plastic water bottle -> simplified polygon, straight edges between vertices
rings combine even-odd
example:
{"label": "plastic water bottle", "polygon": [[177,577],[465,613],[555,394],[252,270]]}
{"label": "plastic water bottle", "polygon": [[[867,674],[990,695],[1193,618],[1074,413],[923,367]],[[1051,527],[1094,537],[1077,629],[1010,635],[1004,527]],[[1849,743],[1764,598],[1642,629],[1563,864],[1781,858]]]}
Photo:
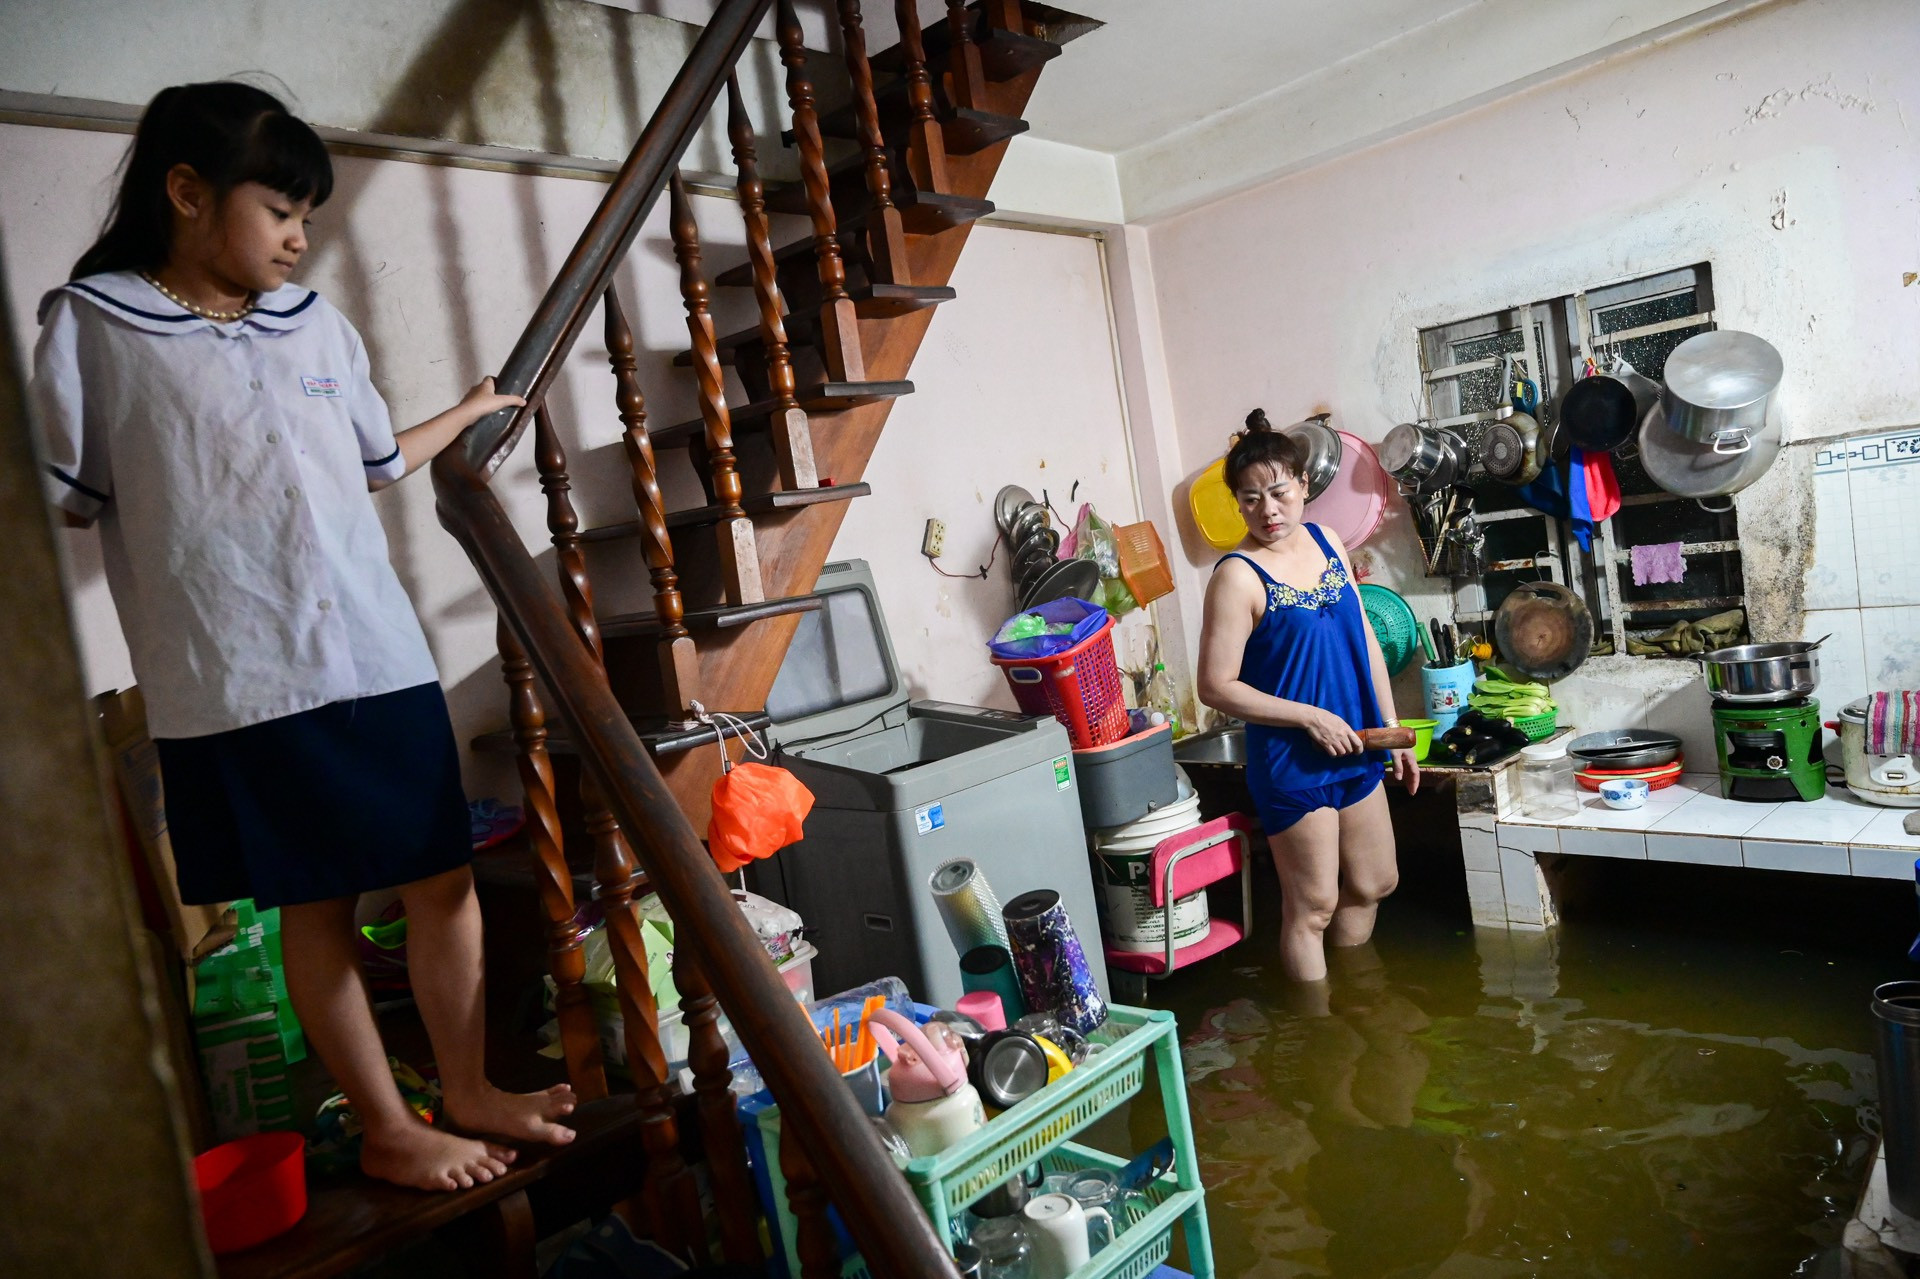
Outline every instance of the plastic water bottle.
{"label": "plastic water bottle", "polygon": [[1159,714],[1172,726],[1172,735],[1177,738],[1184,732],[1180,718],[1177,694],[1171,677],[1167,675],[1163,663],[1156,662],[1145,692],[1145,700],[1149,711]]}

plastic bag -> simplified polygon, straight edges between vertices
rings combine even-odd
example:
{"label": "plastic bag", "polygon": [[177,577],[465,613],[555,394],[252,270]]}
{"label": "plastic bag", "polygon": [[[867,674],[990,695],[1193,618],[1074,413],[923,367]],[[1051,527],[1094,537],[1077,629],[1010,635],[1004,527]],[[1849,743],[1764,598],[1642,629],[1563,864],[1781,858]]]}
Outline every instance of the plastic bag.
{"label": "plastic bag", "polygon": [[786,769],[750,762],[739,763],[713,783],[708,837],[711,854],[723,874],[735,872],[752,860],[764,858],[803,838],[803,823],[815,800],[810,790]]}
{"label": "plastic bag", "polygon": [[1095,562],[1101,578],[1100,591],[1095,601],[1116,619],[1140,606],[1120,575],[1118,545],[1112,525],[1099,516],[1090,503],[1083,503],[1078,514],[1069,552],[1063,542],[1061,558],[1086,559]]}
{"label": "plastic bag", "polygon": [[[1042,604],[1010,619],[999,628],[988,646],[995,657],[1012,660],[1046,657],[1063,652],[1098,632],[1107,622],[1108,612],[1097,604],[1070,597]],[[1037,616],[1046,626],[1038,632],[1025,619]]]}

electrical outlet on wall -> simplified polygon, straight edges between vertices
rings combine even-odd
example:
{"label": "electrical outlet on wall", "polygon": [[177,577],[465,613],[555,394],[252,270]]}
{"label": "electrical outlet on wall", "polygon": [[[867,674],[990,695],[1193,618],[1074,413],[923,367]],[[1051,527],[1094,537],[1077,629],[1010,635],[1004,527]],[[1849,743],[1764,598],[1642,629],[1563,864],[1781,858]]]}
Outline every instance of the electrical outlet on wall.
{"label": "electrical outlet on wall", "polygon": [[937,518],[929,518],[926,522],[925,530],[923,536],[922,553],[929,558],[938,558],[944,551],[945,523]]}

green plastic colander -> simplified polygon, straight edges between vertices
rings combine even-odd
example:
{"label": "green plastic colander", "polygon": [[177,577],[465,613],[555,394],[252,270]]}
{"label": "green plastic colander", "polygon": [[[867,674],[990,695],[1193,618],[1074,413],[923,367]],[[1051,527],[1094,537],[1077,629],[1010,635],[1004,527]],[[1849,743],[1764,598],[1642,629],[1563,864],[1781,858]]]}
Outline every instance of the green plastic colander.
{"label": "green plastic colander", "polygon": [[1418,646],[1419,624],[1411,608],[1403,598],[1389,588],[1369,583],[1358,587],[1363,610],[1379,644],[1391,675],[1397,675],[1409,665]]}

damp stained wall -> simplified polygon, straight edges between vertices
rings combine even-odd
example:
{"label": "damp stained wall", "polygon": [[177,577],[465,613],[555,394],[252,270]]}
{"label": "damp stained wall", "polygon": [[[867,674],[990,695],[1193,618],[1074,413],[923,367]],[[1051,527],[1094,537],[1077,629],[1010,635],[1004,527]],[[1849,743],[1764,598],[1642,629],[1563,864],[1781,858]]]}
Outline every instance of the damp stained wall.
{"label": "damp stained wall", "polygon": [[[1249,408],[1262,405],[1277,424],[1330,410],[1341,427],[1372,442],[1415,411],[1417,329],[1704,260],[1712,263],[1720,325],[1759,333],[1781,349],[1788,373],[1780,394],[1791,442],[1884,431],[1920,422],[1920,288],[1906,282],[1920,267],[1920,88],[1920,8],[1902,0],[1784,0],[1709,28],[1616,58],[1361,152],[1147,227],[1171,418],[1186,479],[1217,457]],[[1811,448],[1789,447],[1769,477],[1739,498],[1755,633],[1765,639],[1798,637],[1816,530]],[[1597,727],[1642,724],[1685,730],[1694,759],[1711,758],[1704,691],[1690,664],[1599,658],[1555,688],[1568,720]],[[1421,575],[1405,506],[1393,500],[1386,523],[1356,558],[1427,616],[1447,608],[1447,582]],[[1181,595],[1196,599],[1214,557],[1182,515]],[[1198,636],[1197,609],[1185,615],[1189,642]],[[1401,684],[1403,710],[1419,691]]]}

